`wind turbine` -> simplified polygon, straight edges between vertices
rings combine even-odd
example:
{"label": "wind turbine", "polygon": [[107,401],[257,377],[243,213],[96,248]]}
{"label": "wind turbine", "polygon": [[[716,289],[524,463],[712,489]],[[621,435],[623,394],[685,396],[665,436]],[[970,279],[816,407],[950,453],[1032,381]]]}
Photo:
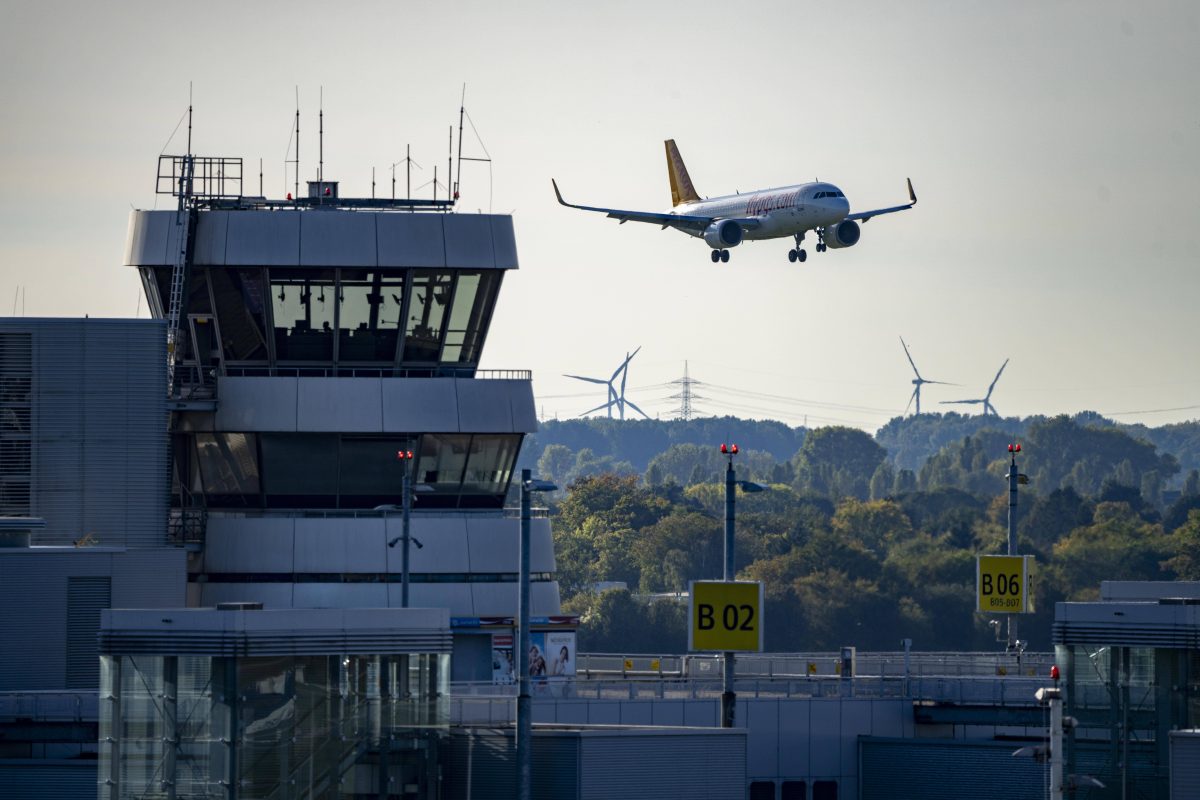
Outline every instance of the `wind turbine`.
{"label": "wind turbine", "polygon": [[919,416],[921,412],[920,407],[921,386],[925,384],[958,385],[945,382],[924,379],[920,374],[902,337],[899,337],[907,357],[916,377],[911,381],[914,386],[914,390],[906,407],[905,414],[915,401],[916,409],[916,415]]}
{"label": "wind turbine", "polygon": [[[625,398],[625,391],[628,365],[632,359],[641,350],[640,345],[635,351],[627,354],[626,358],[608,380],[597,378],[574,375],[563,375],[566,377],[607,386],[608,398],[606,403],[584,412],[581,417],[600,410],[607,410],[607,418],[612,418],[614,405],[617,409],[621,420],[625,420],[625,406],[627,405],[647,419],[650,418],[637,405]],[[620,375],[620,391],[615,388],[614,384]]]}
{"label": "wind turbine", "polygon": [[997,383],[1009,360],[1007,358],[1004,363],[989,386],[986,394],[984,398],[963,400],[947,401],[941,401],[942,404],[983,404],[983,415],[990,413],[995,416],[1000,417],[994,406],[990,403],[990,398]]}

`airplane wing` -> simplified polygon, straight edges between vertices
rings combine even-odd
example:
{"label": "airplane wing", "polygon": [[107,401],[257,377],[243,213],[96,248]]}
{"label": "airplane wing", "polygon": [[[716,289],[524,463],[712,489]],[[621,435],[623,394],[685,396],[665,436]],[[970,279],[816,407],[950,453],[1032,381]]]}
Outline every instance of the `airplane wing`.
{"label": "airplane wing", "polygon": [[[670,213],[646,212],[587,206],[569,203],[563,197],[553,178],[552,184],[559,203],[565,206],[582,210],[604,213],[611,218],[618,219],[621,224],[630,221],[658,224],[664,228],[673,227],[695,230],[703,230],[713,223],[718,217],[702,215],[689,215]],[[734,220],[744,229],[749,230],[758,228],[761,222],[754,218],[739,218]]]}
{"label": "airplane wing", "polygon": [[910,202],[907,204],[868,211],[851,213],[844,218],[847,220],[860,220],[864,223],[868,221],[872,217],[910,209],[916,204],[917,200],[911,181],[911,179],[907,179],[907,185],[910,198]]}

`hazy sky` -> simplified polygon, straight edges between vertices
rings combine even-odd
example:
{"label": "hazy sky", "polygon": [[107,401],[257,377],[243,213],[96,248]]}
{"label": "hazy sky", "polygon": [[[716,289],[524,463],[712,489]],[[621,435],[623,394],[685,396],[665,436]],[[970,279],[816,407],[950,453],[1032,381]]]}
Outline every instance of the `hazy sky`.
{"label": "hazy sky", "polygon": [[[316,172],[318,95],[324,86],[325,176],[342,181],[342,195],[369,196],[372,166],[381,196],[390,192],[390,167],[412,144],[414,186],[445,175],[447,136],[465,82],[467,110],[495,164],[464,167],[461,209],[514,213],[522,268],[506,278],[482,366],[532,369],[542,413],[566,419],[604,401],[603,389],[560,377],[567,372],[606,377],[635,346],[627,396],[654,417],[678,410],[669,385],[689,361],[703,412],[875,428],[905,408],[913,378],[897,337],[903,335],[925,377],[963,385],[925,387],[922,403],[981,396],[1002,362],[1012,358],[991,399],[1006,416],[1092,410],[1154,425],[1200,417],[1197,308],[1200,303],[1200,6],[1193,2],[767,2],[605,3],[15,3],[3,0],[0,151],[0,313],[9,313],[19,286],[28,316],[131,316],[139,307],[140,283],[122,259],[129,209],[152,207],[155,162],[187,106],[189,81],[194,84],[195,153],[245,157],[249,174],[263,158],[267,194],[281,196],[297,84],[301,89],[303,178]],[[811,256],[805,265],[787,262],[788,240],[747,243],[715,266],[704,243],[682,234],[561,208],[550,190],[553,176],[572,202],[661,211],[670,204],[662,141],[675,137],[700,194],[715,195],[820,178],[837,183],[857,210],[901,202],[909,175],[921,199],[915,210],[870,221],[858,246]],[[468,130],[466,155],[483,154]],[[182,129],[167,152],[183,150]]]}

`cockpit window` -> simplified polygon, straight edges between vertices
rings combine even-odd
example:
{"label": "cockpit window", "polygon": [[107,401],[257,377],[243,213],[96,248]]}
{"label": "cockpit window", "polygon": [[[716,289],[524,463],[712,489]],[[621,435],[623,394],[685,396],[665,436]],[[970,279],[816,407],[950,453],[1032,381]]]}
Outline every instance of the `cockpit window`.
{"label": "cockpit window", "polygon": [[826,197],[828,193],[823,191],[819,192],[818,192],[814,195],[814,199],[820,199]]}

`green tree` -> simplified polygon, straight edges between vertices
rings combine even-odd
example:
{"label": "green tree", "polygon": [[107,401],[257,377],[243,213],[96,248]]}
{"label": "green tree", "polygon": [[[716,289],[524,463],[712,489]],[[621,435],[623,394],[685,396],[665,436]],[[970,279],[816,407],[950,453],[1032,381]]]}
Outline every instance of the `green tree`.
{"label": "green tree", "polygon": [[1097,504],[1091,525],[1078,528],[1053,547],[1053,566],[1060,588],[1067,598],[1077,600],[1096,599],[1101,580],[1159,580],[1165,577],[1160,564],[1172,554],[1172,544],[1159,525],[1146,522],[1125,503],[1103,502]]}
{"label": "green tree", "polygon": [[793,460],[796,476],[795,484],[798,489],[814,491],[836,497],[850,496],[863,500],[868,499],[870,479],[887,454],[869,435],[858,429],[840,426],[819,428],[809,434]]}
{"label": "green tree", "polygon": [[1188,513],[1187,521],[1172,534],[1170,541],[1172,556],[1163,566],[1173,571],[1179,580],[1200,580],[1200,509],[1193,509]]}
{"label": "green tree", "polygon": [[544,479],[557,483],[561,487],[566,486],[575,465],[576,455],[568,448],[559,444],[551,444],[544,449],[537,463],[537,475]]}
{"label": "green tree", "polygon": [[857,542],[881,558],[890,543],[910,538],[913,533],[911,522],[898,503],[884,500],[865,502],[849,499],[842,502],[831,522],[833,532],[847,542]]}
{"label": "green tree", "polygon": [[895,482],[895,474],[890,464],[885,460],[880,463],[873,474],[870,481],[870,500],[881,500],[890,496]]}

